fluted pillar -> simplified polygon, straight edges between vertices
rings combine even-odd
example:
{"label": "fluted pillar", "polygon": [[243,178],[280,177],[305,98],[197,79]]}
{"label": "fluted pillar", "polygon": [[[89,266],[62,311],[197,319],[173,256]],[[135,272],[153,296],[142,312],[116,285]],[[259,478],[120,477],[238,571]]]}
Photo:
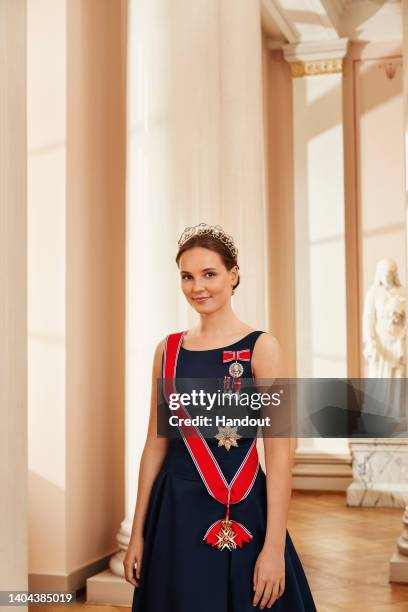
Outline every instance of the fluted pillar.
{"label": "fluted pillar", "polygon": [[253,326],[266,329],[267,282],[265,234],[264,159],[262,101],[261,37],[260,4],[251,0],[176,0],[169,5],[168,0],[131,0],[129,4],[128,33],[127,225],[126,233],[127,249],[126,274],[127,293],[126,316],[126,514],[118,535],[119,552],[110,561],[111,574],[103,573],[88,582],[88,600],[128,604],[134,589],[123,579],[123,559],[129,540],[137,490],[137,475],[148,424],[152,360],[155,346],[167,333],[188,327],[197,320],[182,295],[177,267],[174,260],[177,250],[177,240],[184,227],[203,221],[220,225],[238,241],[241,284],[233,301],[238,315]]}

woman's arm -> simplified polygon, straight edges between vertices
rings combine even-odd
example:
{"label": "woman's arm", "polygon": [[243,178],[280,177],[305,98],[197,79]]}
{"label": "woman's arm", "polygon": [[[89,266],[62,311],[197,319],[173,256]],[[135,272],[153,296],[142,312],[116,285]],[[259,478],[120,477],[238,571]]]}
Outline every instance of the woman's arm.
{"label": "woman's arm", "polygon": [[[126,555],[123,562],[126,580],[137,586],[142,562],[143,542],[143,530],[152,486],[162,464],[168,448],[169,442],[168,438],[157,438],[157,380],[162,377],[163,340],[156,347],[154,356],[152,372],[150,412],[148,430],[146,440],[140,461],[137,493],[135,509],[130,539]],[[136,581],[133,574],[133,569],[136,562]]]}
{"label": "woman's arm", "polygon": [[[292,476],[292,447],[290,438],[280,437],[263,437],[266,473],[267,493],[267,522],[264,546],[258,558],[254,573],[254,606],[263,594],[260,604],[261,610],[266,604],[269,609],[284,590],[284,580],[285,576],[284,555],[286,536],[287,518],[291,494]],[[274,379],[283,377],[283,369],[281,349],[279,344],[275,337],[269,334],[262,334],[256,342],[252,359],[253,371],[256,379]]]}

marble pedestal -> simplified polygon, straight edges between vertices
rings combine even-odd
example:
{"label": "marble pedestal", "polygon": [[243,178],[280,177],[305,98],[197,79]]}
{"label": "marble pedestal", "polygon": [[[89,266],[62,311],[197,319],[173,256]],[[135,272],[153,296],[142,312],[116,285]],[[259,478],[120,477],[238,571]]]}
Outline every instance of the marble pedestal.
{"label": "marble pedestal", "polygon": [[408,583],[408,505],[402,519],[404,531],[399,537],[397,541],[397,551],[395,551],[390,560],[389,573],[389,581],[391,582]]}
{"label": "marble pedestal", "polygon": [[352,506],[373,507],[377,506],[384,507],[397,507],[404,508],[408,503],[408,439],[360,439],[350,441],[352,460],[353,483],[347,488],[347,505]]}
{"label": "marble pedestal", "polygon": [[135,587],[129,583],[121,576],[114,574],[109,568],[88,578],[86,582],[86,605],[107,605],[125,607],[131,607]]}

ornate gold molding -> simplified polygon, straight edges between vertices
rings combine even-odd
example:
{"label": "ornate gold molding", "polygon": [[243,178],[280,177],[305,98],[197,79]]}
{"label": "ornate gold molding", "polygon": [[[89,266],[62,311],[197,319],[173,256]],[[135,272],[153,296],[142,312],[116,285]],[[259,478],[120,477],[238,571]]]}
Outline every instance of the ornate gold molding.
{"label": "ornate gold molding", "polygon": [[343,68],[343,62],[342,58],[334,58],[332,59],[326,59],[302,61],[289,62],[292,77],[296,78],[308,75],[315,75],[328,74],[341,73]]}

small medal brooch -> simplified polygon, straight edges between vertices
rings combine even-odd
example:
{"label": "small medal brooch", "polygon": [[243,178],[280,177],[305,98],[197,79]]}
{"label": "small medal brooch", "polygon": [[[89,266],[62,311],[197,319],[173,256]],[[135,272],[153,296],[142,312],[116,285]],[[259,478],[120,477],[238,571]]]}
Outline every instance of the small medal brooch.
{"label": "small medal brooch", "polygon": [[[250,361],[250,348],[237,351],[223,351],[223,363],[230,363],[228,370],[229,376],[224,376],[224,393],[237,393],[239,396],[241,385],[241,378],[244,371],[244,367],[240,361]],[[231,387],[231,376],[233,382]]]}

